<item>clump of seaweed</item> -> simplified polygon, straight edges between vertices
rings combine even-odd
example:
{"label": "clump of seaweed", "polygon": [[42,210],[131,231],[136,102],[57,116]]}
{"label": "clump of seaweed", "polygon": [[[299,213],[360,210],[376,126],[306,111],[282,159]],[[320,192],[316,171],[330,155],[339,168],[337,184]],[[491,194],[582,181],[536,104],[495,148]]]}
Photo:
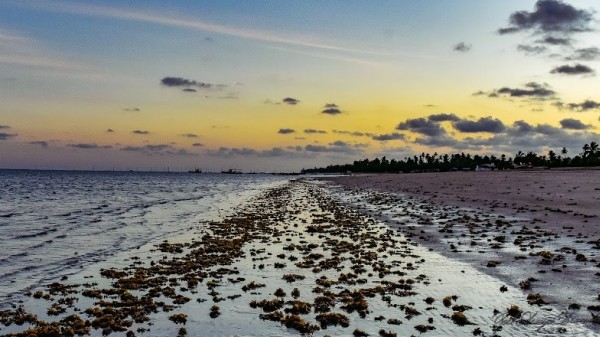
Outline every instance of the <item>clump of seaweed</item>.
{"label": "clump of seaweed", "polygon": [[421,324],[414,327],[414,328],[421,333],[424,333],[431,330],[435,330],[436,328],[434,326]]}
{"label": "clump of seaweed", "polygon": [[461,326],[469,324],[471,324],[467,317],[464,314],[464,313],[457,311],[456,311],[452,314],[451,318],[454,323]]}
{"label": "clump of seaweed", "polygon": [[214,305],[210,308],[210,312],[209,316],[214,319],[214,318],[218,317],[221,313],[220,311],[220,307],[216,305]]}
{"label": "clump of seaweed", "polygon": [[286,282],[290,283],[294,282],[298,280],[302,280],[305,279],[305,276],[297,274],[286,274],[282,277]]}
{"label": "clump of seaweed", "polygon": [[527,296],[527,302],[531,305],[541,305],[549,303],[545,301],[539,293],[529,293]]}
{"label": "clump of seaweed", "polygon": [[182,313],[178,313],[180,314],[176,314],[169,316],[169,320],[170,320],[177,324],[185,324],[187,321],[187,315]]}
{"label": "clump of seaweed", "polygon": [[306,334],[310,334],[320,329],[317,325],[311,324],[303,319],[299,315],[293,314],[285,317],[282,322],[287,328],[294,329],[301,333]]}
{"label": "clump of seaweed", "polygon": [[284,304],[284,301],[280,299],[274,299],[272,300],[266,300],[258,301],[254,300],[250,303],[250,307],[255,308],[262,308],[264,312],[270,312],[278,310],[282,308]]}
{"label": "clump of seaweed", "polygon": [[323,313],[325,314],[320,314],[316,316],[316,320],[320,323],[321,328],[324,329],[331,325],[335,326],[339,325],[345,328],[349,326],[350,322],[348,317],[340,313]]}
{"label": "clump of seaweed", "polygon": [[522,312],[524,312],[516,305],[510,305],[512,306],[507,309],[508,315],[510,315],[510,316],[515,318],[519,318],[522,316]]}

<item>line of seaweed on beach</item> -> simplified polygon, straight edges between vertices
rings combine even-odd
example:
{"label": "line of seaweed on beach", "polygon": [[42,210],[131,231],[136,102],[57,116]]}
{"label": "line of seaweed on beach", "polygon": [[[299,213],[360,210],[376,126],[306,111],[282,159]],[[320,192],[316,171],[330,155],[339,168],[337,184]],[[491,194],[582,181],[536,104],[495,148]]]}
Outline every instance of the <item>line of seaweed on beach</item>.
{"label": "line of seaweed on beach", "polygon": [[498,155],[487,155],[458,153],[439,155],[437,152],[433,154],[423,153],[399,160],[393,159],[389,160],[385,156],[381,158],[357,160],[350,164],[332,165],[322,168],[303,169],[301,173],[339,173],[354,172],[358,173],[439,172],[471,170],[483,169],[488,170],[495,170],[539,168],[584,167],[595,167],[600,166],[600,145],[593,141],[582,146],[582,152],[572,157],[567,157],[568,151],[564,146],[560,151],[560,155],[551,149],[545,154],[541,155],[531,151],[526,153],[518,151],[512,159],[504,154]]}

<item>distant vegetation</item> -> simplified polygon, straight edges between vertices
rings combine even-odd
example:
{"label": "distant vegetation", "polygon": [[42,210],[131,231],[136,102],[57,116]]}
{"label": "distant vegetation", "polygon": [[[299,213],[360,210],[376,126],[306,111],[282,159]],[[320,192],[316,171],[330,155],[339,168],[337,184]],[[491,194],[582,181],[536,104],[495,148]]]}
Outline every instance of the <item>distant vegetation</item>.
{"label": "distant vegetation", "polygon": [[573,167],[600,166],[600,149],[598,143],[592,142],[582,147],[583,152],[571,158],[567,156],[567,149],[563,147],[559,154],[551,150],[545,155],[539,155],[533,152],[525,153],[521,151],[517,152],[513,159],[503,154],[498,157],[493,155],[489,156],[474,155],[462,153],[440,155],[436,154],[422,153],[418,156],[407,157],[402,160],[388,159],[386,157],[356,161],[351,164],[337,165],[332,165],[322,168],[304,169],[302,173],[344,173],[348,172],[361,173],[437,172],[482,169],[487,170],[543,167],[547,168],[560,167]]}

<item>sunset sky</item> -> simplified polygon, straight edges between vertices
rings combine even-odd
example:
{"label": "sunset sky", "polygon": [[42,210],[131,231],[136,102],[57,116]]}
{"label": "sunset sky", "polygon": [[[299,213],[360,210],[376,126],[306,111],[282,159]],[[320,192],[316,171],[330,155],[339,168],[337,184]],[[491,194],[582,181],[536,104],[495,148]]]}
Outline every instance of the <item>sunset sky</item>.
{"label": "sunset sky", "polygon": [[600,142],[600,3],[596,0],[567,1],[482,0],[356,1],[56,1],[0,0],[0,168],[186,170],[198,167],[207,170],[229,169],[286,171],[383,156],[399,159],[420,152],[501,154],[512,156],[518,150],[540,152],[568,147],[570,155],[578,154],[583,143]]}

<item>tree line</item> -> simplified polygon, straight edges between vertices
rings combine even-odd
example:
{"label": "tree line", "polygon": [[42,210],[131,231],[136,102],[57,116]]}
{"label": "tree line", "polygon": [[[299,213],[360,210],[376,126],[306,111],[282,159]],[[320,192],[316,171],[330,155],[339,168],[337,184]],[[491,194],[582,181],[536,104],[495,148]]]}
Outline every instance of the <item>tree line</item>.
{"label": "tree line", "polygon": [[393,159],[389,160],[385,156],[381,158],[357,160],[350,164],[332,165],[323,168],[303,169],[301,173],[381,173],[438,172],[472,170],[480,169],[495,170],[542,167],[546,168],[600,166],[600,148],[597,142],[592,142],[582,147],[582,152],[571,158],[567,156],[568,152],[564,146],[558,153],[550,149],[547,154],[542,155],[532,152],[525,153],[519,150],[513,157],[507,157],[504,153],[499,156],[491,155],[474,155],[461,153],[438,155],[437,152],[433,154],[423,153],[399,160]]}

